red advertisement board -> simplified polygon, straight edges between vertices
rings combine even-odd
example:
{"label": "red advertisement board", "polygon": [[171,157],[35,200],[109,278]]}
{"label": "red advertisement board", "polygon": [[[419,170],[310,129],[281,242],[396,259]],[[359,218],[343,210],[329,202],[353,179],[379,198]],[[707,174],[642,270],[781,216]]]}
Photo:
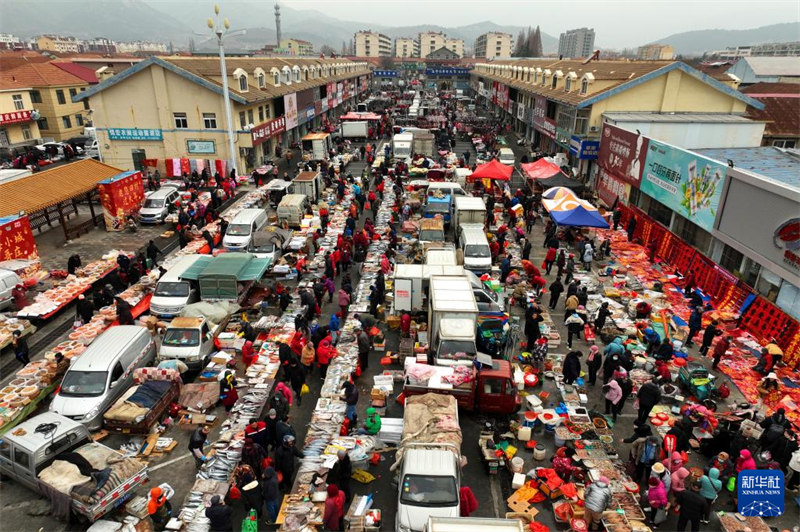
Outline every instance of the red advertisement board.
{"label": "red advertisement board", "polygon": [[0,260],[29,259],[33,260],[38,258],[38,252],[27,214],[23,216],[12,216],[0,218]]}
{"label": "red advertisement board", "polygon": [[643,136],[606,123],[603,126],[598,157],[599,165],[622,180],[638,188],[641,181],[642,172],[645,166],[645,161],[648,149],[648,139]]}
{"label": "red advertisement board", "polygon": [[135,171],[129,171],[98,183],[98,189],[104,213],[104,217],[108,231],[122,231],[126,224],[126,216],[135,212],[140,208],[144,200],[144,191],[141,172]]}
{"label": "red advertisement board", "polygon": [[286,120],[285,115],[255,127],[251,131],[251,139],[254,147],[261,144],[273,136],[285,131],[286,127]]}
{"label": "red advertisement board", "polygon": [[602,168],[599,168],[597,179],[596,188],[600,198],[607,206],[611,207],[617,199],[624,204],[628,203],[630,192],[630,185],[624,182]]}

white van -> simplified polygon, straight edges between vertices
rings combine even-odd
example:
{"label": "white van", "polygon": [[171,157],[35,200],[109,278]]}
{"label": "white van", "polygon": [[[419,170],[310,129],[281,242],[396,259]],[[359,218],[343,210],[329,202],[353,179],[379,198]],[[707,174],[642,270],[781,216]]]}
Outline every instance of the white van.
{"label": "white van", "polygon": [[86,425],[89,430],[97,430],[103,425],[103,413],[113,405],[120,396],[132,386],[134,369],[151,366],[156,357],[156,346],[148,330],[139,326],[117,326],[111,328],[95,339],[83,354],[76,359],[65,374],[58,392],[50,406],[50,411],[57,413]]}
{"label": "white van", "polygon": [[279,223],[283,224],[285,222],[292,227],[300,227],[305,214],[308,199],[305,195],[299,194],[289,194],[282,199],[277,209],[277,215]]}
{"label": "white van", "polygon": [[228,226],[222,242],[223,246],[226,251],[246,251],[250,243],[253,234],[259,230],[266,226],[268,220],[266,211],[263,209],[244,209],[235,216],[233,220]]}
{"label": "white van", "polygon": [[175,202],[181,198],[177,188],[168,186],[165,186],[155,191],[150,193],[146,197],[143,205],[139,212],[138,216],[141,223],[163,223],[167,215],[171,212],[175,210]]}
{"label": "white van", "polygon": [[492,262],[489,244],[484,228],[483,224],[463,224],[458,227],[458,244],[463,254],[464,267],[469,270],[479,275],[489,272],[492,267]]}
{"label": "white van", "polygon": [[214,340],[224,325],[215,326],[209,321],[201,317],[178,317],[173,320],[167,328],[160,347],[159,360],[179,360],[185,363],[190,370],[199,369],[207,365],[215,349]]}
{"label": "white van", "polygon": [[498,158],[499,162],[505,165],[509,165],[513,166],[515,163],[515,156],[513,152],[510,148],[501,148],[498,153]]}
{"label": "white van", "polygon": [[467,194],[459,183],[446,181],[435,181],[429,183],[427,190],[427,196],[437,195],[437,191],[441,191],[442,194],[453,196],[464,196]]}
{"label": "white van", "polygon": [[22,281],[16,273],[10,270],[0,269],[0,310],[10,307],[13,303],[12,292],[16,285],[22,284]]}
{"label": "white van", "polygon": [[183,273],[198,261],[203,256],[198,254],[180,257],[157,282],[155,290],[150,302],[150,313],[160,319],[170,319],[180,314],[185,306],[198,300],[198,289],[182,278]]}

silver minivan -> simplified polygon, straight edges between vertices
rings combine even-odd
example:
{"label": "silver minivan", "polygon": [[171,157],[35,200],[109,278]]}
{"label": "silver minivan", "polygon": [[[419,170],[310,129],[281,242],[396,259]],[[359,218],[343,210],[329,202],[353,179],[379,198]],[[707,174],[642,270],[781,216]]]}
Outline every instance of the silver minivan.
{"label": "silver minivan", "polygon": [[152,365],[156,356],[156,346],[148,330],[144,327],[119,325],[111,328],[96,338],[82,355],[77,358],[65,374],[60,387],[50,406],[49,410],[84,424],[91,430],[100,429],[103,423],[103,415],[133,383],[133,373],[135,369]]}
{"label": "silver minivan", "polygon": [[489,244],[483,224],[461,224],[458,228],[458,244],[463,253],[463,263],[465,268],[479,275],[490,272],[492,268],[492,258]]}
{"label": "silver minivan", "polygon": [[175,204],[180,198],[180,194],[175,187],[165,186],[147,195],[143,205],[139,212],[139,220],[143,223],[163,223],[168,214],[176,209]]}
{"label": "silver minivan", "polygon": [[250,244],[253,234],[267,225],[268,220],[266,211],[263,209],[243,209],[235,216],[233,220],[228,226],[222,242],[224,249],[228,251],[246,251]]}
{"label": "silver minivan", "polygon": [[16,285],[22,284],[22,281],[16,273],[10,270],[0,269],[0,310],[10,307],[13,303],[12,292]]}

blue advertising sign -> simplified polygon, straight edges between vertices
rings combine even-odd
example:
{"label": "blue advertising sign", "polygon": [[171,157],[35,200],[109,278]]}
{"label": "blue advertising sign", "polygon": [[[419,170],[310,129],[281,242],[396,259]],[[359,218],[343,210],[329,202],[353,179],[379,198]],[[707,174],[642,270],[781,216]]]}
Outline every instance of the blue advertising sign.
{"label": "blue advertising sign", "polygon": [[650,139],[640,186],[641,191],[664,204],[672,210],[708,231],[712,231],[727,170],[727,165],[679,148]]}
{"label": "blue advertising sign", "polygon": [[737,477],[737,487],[738,497],[737,501],[739,513],[746,517],[773,517],[782,515],[784,511],[784,474],[779,470],[742,470]]}
{"label": "blue advertising sign", "polygon": [[570,142],[569,148],[571,153],[580,159],[590,160],[594,160],[598,159],[598,154],[600,145],[600,141],[596,141],[583,139],[577,136],[572,136]]}
{"label": "blue advertising sign", "polygon": [[374,76],[377,77],[397,77],[399,73],[395,70],[375,70],[374,72]]}
{"label": "blue advertising sign", "polygon": [[466,68],[428,68],[424,70],[426,76],[450,76],[467,75],[470,73],[470,69]]}
{"label": "blue advertising sign", "polygon": [[162,129],[150,129],[128,128],[109,128],[107,129],[110,140],[148,140],[159,141],[163,139],[162,133]]}

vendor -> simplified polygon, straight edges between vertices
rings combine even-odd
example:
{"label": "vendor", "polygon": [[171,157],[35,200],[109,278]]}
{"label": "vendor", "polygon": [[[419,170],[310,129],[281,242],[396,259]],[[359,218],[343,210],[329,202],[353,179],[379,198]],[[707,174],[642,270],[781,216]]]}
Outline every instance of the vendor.
{"label": "vendor", "polygon": [[560,478],[568,483],[578,467],[577,463],[574,459],[576,452],[573,448],[562,447],[557,450],[553,460],[553,468]]}
{"label": "vendor", "polygon": [[357,434],[362,435],[368,435],[377,436],[381,429],[381,418],[377,413],[375,408],[371,407],[366,409],[366,418],[363,428],[358,429]]}
{"label": "vendor", "polygon": [[16,310],[21,310],[30,304],[27,298],[27,290],[23,284],[17,284],[14,288],[11,293]]}
{"label": "vendor", "polygon": [[659,334],[651,327],[646,327],[642,332],[647,348],[647,354],[651,354],[661,343],[661,338]]}
{"label": "vendor", "polygon": [[757,365],[752,368],[752,370],[762,374],[763,375],[767,375],[772,372],[774,365],[774,361],[772,353],[766,347],[761,349],[761,357]]}
{"label": "vendor", "polygon": [[635,308],[635,318],[638,320],[644,319],[648,319],[652,310],[652,306],[648,302],[643,300],[638,303]]}
{"label": "vendor", "polygon": [[660,344],[656,350],[654,356],[657,361],[661,361],[666,364],[672,359],[674,354],[673,345],[669,339],[665,338]]}

